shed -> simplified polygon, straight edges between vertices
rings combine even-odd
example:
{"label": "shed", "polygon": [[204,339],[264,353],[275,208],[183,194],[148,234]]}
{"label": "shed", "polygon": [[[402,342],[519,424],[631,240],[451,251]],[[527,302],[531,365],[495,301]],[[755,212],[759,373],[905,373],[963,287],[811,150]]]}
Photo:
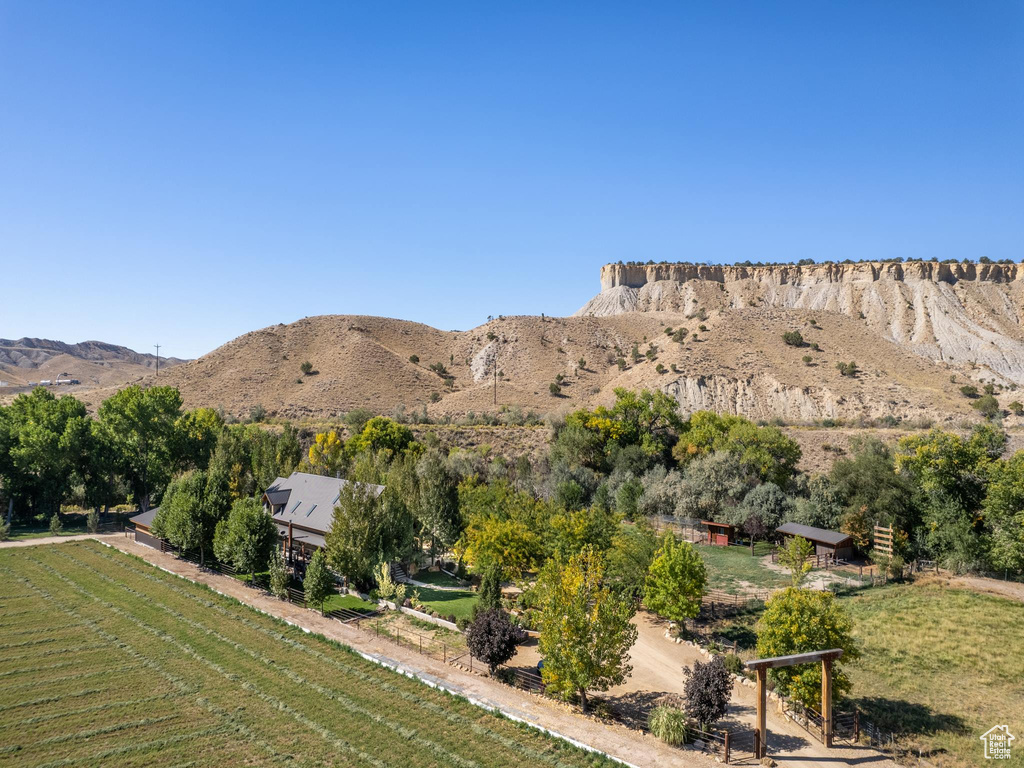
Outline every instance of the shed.
{"label": "shed", "polygon": [[732,541],[734,530],[734,526],[727,524],[710,521],[701,521],[701,524],[706,527],[708,534],[708,544],[718,546],[728,546]]}
{"label": "shed", "polygon": [[812,542],[815,547],[815,554],[820,555],[830,554],[835,560],[842,559],[848,560],[853,557],[854,551],[853,539],[850,535],[840,532],[790,522],[778,527],[776,531],[783,540],[798,536]]}
{"label": "shed", "polygon": [[144,512],[129,519],[135,530],[135,540],[139,543],[158,549],[160,548],[160,540],[153,536],[151,532],[151,528],[154,520],[160,508],[155,507]]}

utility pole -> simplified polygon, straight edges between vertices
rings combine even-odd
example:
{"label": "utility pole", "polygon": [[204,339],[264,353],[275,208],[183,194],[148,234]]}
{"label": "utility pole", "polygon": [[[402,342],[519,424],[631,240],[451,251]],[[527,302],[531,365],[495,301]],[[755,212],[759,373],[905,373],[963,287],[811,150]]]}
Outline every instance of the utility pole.
{"label": "utility pole", "polygon": [[156,353],[156,376],[159,377],[159,350],[161,345],[155,343]]}
{"label": "utility pole", "polygon": [[496,347],[493,362],[493,379],[494,383],[493,390],[493,401],[495,408],[497,405],[497,381],[498,359],[498,349],[501,347]]}

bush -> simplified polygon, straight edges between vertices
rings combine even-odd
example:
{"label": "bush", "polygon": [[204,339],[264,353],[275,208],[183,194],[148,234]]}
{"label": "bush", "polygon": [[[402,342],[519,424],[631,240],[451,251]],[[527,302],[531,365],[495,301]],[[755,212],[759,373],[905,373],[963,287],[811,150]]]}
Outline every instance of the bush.
{"label": "bush", "polygon": [[5,522],[0,522],[0,542],[7,541],[9,537],[10,533],[10,526]]}
{"label": "bush", "polygon": [[249,416],[252,423],[259,423],[265,420],[267,413],[265,407],[260,404],[257,404],[251,407]]}
{"label": "bush", "polygon": [[859,368],[855,362],[851,361],[849,363],[839,362],[836,367],[842,376],[847,377],[856,377],[859,372]]}
{"label": "bush", "polygon": [[526,636],[524,631],[509,620],[509,616],[501,608],[492,608],[478,612],[476,618],[466,627],[466,637],[467,645],[473,657],[487,664],[492,675],[500,665],[510,660],[515,654],[517,646],[525,640]]}
{"label": "bush", "polygon": [[987,418],[992,418],[1000,413],[1000,408],[997,400],[992,394],[985,394],[970,405]]}
{"label": "bush", "polygon": [[50,534],[54,536],[59,535],[62,531],[63,527],[58,514],[54,513],[50,520],[49,527]]}
{"label": "bush", "polygon": [[88,532],[94,534],[98,532],[99,528],[99,513],[94,509],[88,512],[86,524]]}
{"label": "bush", "polygon": [[658,363],[656,367],[656,373],[660,374],[664,374],[667,370],[662,363]]}
{"label": "bush", "polygon": [[974,398],[978,397],[978,390],[976,386],[970,385],[964,385],[959,388],[960,393],[964,396],[970,398]]}
{"label": "bush", "polygon": [[1024,412],[1024,406],[1018,401],[1012,401],[1008,406],[1010,410],[1013,414],[1017,416],[1021,416]]}
{"label": "bush", "polygon": [[420,360],[420,358],[415,353],[408,358],[410,362],[414,364],[418,364]]}
{"label": "bush", "polygon": [[782,337],[785,344],[790,346],[799,347],[805,346],[805,343],[801,333],[798,331],[788,331],[783,333]]}
{"label": "bush", "polygon": [[696,661],[691,669],[685,669],[686,680],[684,686],[684,693],[687,713],[705,729],[724,715],[728,706],[734,683],[720,656],[706,662]]}
{"label": "bush", "polygon": [[722,658],[724,667],[732,674],[737,675],[743,675],[745,671],[744,663],[740,657],[734,653],[727,653]]}
{"label": "bush", "polygon": [[552,382],[549,386],[549,391],[552,396],[559,396],[561,393],[561,387],[557,382]]}
{"label": "bush", "polygon": [[809,355],[804,355],[802,358],[803,363],[808,366],[811,364],[813,358]]}
{"label": "bush", "polygon": [[686,713],[677,707],[666,705],[659,705],[650,712],[648,719],[648,728],[652,735],[670,746],[679,746],[685,743],[687,734],[687,724]]}
{"label": "bush", "polygon": [[625,358],[621,356],[617,358],[616,363],[620,371],[624,370],[627,365]]}
{"label": "bush", "polygon": [[303,362],[300,366],[301,371],[304,375],[308,375],[313,371],[313,366],[311,362],[307,360]]}

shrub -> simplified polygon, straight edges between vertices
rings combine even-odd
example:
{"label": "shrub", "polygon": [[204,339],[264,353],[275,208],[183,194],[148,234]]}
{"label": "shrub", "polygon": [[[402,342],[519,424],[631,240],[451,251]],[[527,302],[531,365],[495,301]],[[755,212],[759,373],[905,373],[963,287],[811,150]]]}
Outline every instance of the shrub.
{"label": "shrub", "polygon": [[698,330],[701,332],[706,332],[708,329],[706,325],[703,324],[699,325]]}
{"label": "shrub", "polygon": [[812,357],[809,355],[804,355],[802,358],[803,363],[808,366],[810,365],[812,361]]}
{"label": "shrub", "polygon": [[678,367],[676,363],[672,363],[670,367],[672,372],[675,373],[679,373],[679,371]]}
{"label": "shrub", "polygon": [[664,374],[667,370],[662,363],[658,363],[656,367],[656,372],[659,374]]}
{"label": "shrub", "polygon": [[577,361],[578,365],[578,368],[583,369],[587,368],[586,367],[586,361],[584,357],[582,357]]}
{"label": "shrub", "polygon": [[626,362],[625,358],[621,356],[617,358],[616,363],[620,371],[624,370],[627,366],[627,362]]}
{"label": "shrub", "polygon": [[1013,414],[1017,416],[1021,416],[1024,412],[1024,406],[1018,401],[1012,401],[1008,406],[1010,410]]}
{"label": "shrub", "polygon": [[557,382],[552,382],[549,386],[549,391],[552,396],[559,396],[561,393],[561,387]]}
{"label": "shrub", "polygon": [[960,393],[964,396],[970,398],[974,398],[978,397],[978,390],[976,386],[970,385],[964,385],[959,388]]}
{"label": "shrub", "polygon": [[497,339],[497,335],[494,332],[490,331],[486,334],[487,341],[493,341]]}
{"label": "shrub", "polygon": [[857,365],[854,361],[850,361],[849,363],[839,362],[836,366],[841,375],[845,377],[856,377],[859,372],[859,369]]}
{"label": "shrub", "polygon": [[254,423],[259,423],[265,420],[267,413],[265,407],[260,404],[256,404],[250,408],[250,421]]}
{"label": "shrub", "polygon": [[672,335],[672,340],[677,343],[681,344],[685,342],[688,334],[688,328],[682,327],[675,331]]}
{"label": "shrub", "polygon": [[686,680],[684,686],[684,693],[687,713],[705,729],[711,724],[722,717],[726,713],[734,682],[720,657],[716,657],[707,662],[696,661],[692,668],[685,670]]}
{"label": "shrub", "polygon": [[734,653],[729,653],[722,656],[723,664],[730,674],[737,675],[743,675],[745,671],[744,663],[740,657]]}
{"label": "shrub", "polygon": [[9,537],[10,533],[10,526],[5,522],[0,521],[0,542],[7,541]]}
{"label": "shrub", "polygon": [[415,354],[414,354],[409,357],[409,361],[414,364],[418,364],[420,360],[420,358]]}
{"label": "shrub", "polygon": [[556,375],[555,379],[556,383],[560,384],[564,382],[565,376],[560,373]]}
{"label": "shrub", "polygon": [[270,592],[277,597],[283,599],[287,596],[287,590],[289,583],[289,579],[283,557],[283,553],[276,553],[270,559],[268,566],[269,570],[269,584]]}
{"label": "shrub", "polygon": [[818,343],[817,342],[813,342],[810,344],[810,348],[814,351],[820,351],[820,347]]}
{"label": "shrub", "polygon": [[55,512],[50,520],[49,527],[50,534],[54,536],[59,535],[62,531],[63,527],[59,515]]}
{"label": "shrub", "polygon": [[99,514],[94,508],[88,512],[86,522],[88,531],[93,534],[97,533],[99,529]]}
{"label": "shrub", "polygon": [[313,369],[313,365],[309,360],[303,362],[300,366],[301,372],[305,375],[310,375]]}
{"label": "shrub", "polygon": [[805,343],[801,333],[795,330],[793,331],[788,331],[783,333],[782,337],[785,344],[790,346],[799,347],[805,346]]}
{"label": "shrub", "polygon": [[430,398],[430,403],[438,403],[441,399],[441,395],[435,391],[431,393]]}
{"label": "shrub", "polygon": [[685,743],[687,734],[687,724],[686,713],[681,709],[668,705],[659,705],[650,712],[648,719],[648,728],[652,735],[670,746],[679,746]]}
{"label": "shrub", "polygon": [[659,705],[649,712],[651,713],[647,716],[647,728],[654,737],[664,741],[671,746],[679,746],[686,743],[686,713],[678,708],[667,705]]}
{"label": "shrub", "polygon": [[488,664],[490,674],[494,674],[498,666],[510,660],[515,654],[517,646],[525,640],[525,632],[510,621],[508,615],[499,608],[492,608],[478,612],[476,617],[468,626],[466,630],[467,645],[473,657]]}
{"label": "shrub", "polygon": [[997,400],[992,394],[985,394],[971,404],[973,408],[987,418],[992,418],[999,414],[1000,408]]}

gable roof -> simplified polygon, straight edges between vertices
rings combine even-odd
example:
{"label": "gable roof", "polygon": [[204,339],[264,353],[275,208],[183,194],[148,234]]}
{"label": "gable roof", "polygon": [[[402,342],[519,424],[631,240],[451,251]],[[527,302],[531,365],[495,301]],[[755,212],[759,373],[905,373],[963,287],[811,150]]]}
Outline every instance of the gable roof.
{"label": "gable roof", "polygon": [[[294,472],[287,479],[279,478],[268,488],[265,494],[267,499],[275,508],[283,504],[281,509],[273,514],[275,521],[287,527],[288,522],[323,533],[330,529],[333,519],[333,510],[342,489],[349,481],[333,477]],[[359,484],[372,490],[374,497],[379,497],[385,487],[380,485]]]}
{"label": "gable roof", "polygon": [[154,519],[159,511],[160,507],[154,507],[145,512],[130,518],[128,521],[136,525],[141,525],[147,527],[151,527]]}
{"label": "gable roof", "polygon": [[813,542],[827,544],[833,546],[840,546],[852,543],[852,537],[844,533],[822,529],[796,523],[790,522],[776,528],[777,533],[801,537]]}

